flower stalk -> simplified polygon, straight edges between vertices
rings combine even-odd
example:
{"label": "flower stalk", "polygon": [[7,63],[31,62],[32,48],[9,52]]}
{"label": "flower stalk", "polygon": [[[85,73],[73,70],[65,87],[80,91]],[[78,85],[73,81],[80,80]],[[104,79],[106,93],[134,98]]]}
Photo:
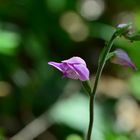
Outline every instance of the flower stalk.
{"label": "flower stalk", "polygon": [[87,140],[91,140],[91,136],[93,127],[94,117],[94,102],[97,88],[99,80],[101,76],[103,69],[105,65],[107,56],[109,53],[112,47],[113,43],[115,39],[118,35],[117,29],[113,34],[104,51],[102,56],[101,56],[99,65],[97,71],[94,85],[93,90],[90,97],[89,108],[89,115],[90,113],[89,118],[89,124],[87,136]]}
{"label": "flower stalk", "polygon": [[[99,61],[98,67],[95,80],[93,90],[90,95],[89,110],[89,124],[87,136],[86,140],[91,140],[91,136],[93,127],[94,117],[94,102],[96,94],[96,92],[98,84],[100,78],[104,67],[107,60],[115,54],[115,52],[110,53],[112,47],[115,39],[119,36],[124,36],[126,39],[126,35],[130,32],[129,31],[131,28],[131,24],[120,24],[116,29],[113,34],[111,38],[105,47],[103,51],[100,56]],[[125,52],[121,51],[121,52],[119,51],[121,57],[117,60],[119,60],[119,64],[118,61],[116,64],[124,65],[125,63],[125,65],[134,69],[136,69],[135,65],[133,64]],[[136,41],[136,38],[135,40],[131,38],[131,41]],[[136,37],[140,40],[139,36],[137,35],[139,37]]]}

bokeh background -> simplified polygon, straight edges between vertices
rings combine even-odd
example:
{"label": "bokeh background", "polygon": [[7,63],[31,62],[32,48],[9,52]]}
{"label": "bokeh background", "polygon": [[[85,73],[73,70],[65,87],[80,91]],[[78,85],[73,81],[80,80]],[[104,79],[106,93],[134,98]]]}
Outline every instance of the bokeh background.
{"label": "bokeh background", "polygon": [[[97,67],[99,55],[105,44],[111,36],[115,26],[121,23],[127,23],[132,22],[136,30],[140,31],[140,0],[0,0],[0,140],[7,140],[5,139],[15,140],[82,140],[86,134],[88,123],[88,97],[84,92],[79,81],[62,78],[62,74],[47,64],[48,61],[60,61],[75,56],[80,56],[85,60],[91,73],[92,85]],[[95,122],[93,136],[94,140],[140,140],[140,70],[140,42],[131,43],[122,37],[116,40],[113,49],[118,48],[123,48],[129,55],[138,68],[138,71],[133,71],[127,68],[115,65],[108,62],[104,70],[99,86],[96,98],[95,111]]]}

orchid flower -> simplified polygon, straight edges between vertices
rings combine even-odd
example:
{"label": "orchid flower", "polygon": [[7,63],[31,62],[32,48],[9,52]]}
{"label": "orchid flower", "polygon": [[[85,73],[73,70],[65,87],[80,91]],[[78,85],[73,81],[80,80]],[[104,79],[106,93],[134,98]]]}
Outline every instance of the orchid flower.
{"label": "orchid flower", "polygon": [[78,79],[82,81],[86,81],[89,80],[89,71],[84,60],[82,58],[78,57],[73,57],[67,60],[64,60],[59,63],[57,62],[48,62],[48,64],[54,67],[62,72],[64,77],[67,77],[73,79]]}

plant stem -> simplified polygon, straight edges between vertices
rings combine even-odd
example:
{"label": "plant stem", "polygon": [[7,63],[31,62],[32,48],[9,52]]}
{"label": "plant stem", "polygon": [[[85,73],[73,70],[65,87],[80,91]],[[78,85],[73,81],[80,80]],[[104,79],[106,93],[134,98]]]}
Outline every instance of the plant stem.
{"label": "plant stem", "polygon": [[89,107],[89,124],[87,136],[87,140],[91,140],[92,128],[93,128],[94,116],[94,96],[92,95],[90,96]]}
{"label": "plant stem", "polygon": [[91,140],[92,128],[93,128],[94,116],[94,101],[95,97],[98,84],[100,78],[104,67],[106,62],[106,58],[112,47],[114,41],[117,36],[117,32],[116,30],[113,34],[106,47],[100,62],[97,70],[95,81],[92,93],[90,96],[89,109],[90,114],[89,117],[89,124],[87,136],[87,140]]}

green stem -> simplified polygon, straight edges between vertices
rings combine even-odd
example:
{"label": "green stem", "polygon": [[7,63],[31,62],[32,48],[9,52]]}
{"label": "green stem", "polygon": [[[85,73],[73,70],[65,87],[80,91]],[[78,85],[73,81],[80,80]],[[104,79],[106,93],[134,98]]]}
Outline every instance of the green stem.
{"label": "green stem", "polygon": [[90,96],[89,107],[89,113],[90,111],[89,116],[89,124],[87,136],[87,140],[91,140],[91,137],[93,125],[94,117],[94,96],[92,95]]}
{"label": "green stem", "polygon": [[89,118],[89,125],[88,129],[87,140],[91,140],[92,128],[93,128],[94,116],[94,101],[95,97],[98,84],[100,78],[104,67],[106,62],[106,58],[112,47],[113,43],[115,39],[118,35],[117,34],[117,30],[112,36],[106,47],[103,55],[99,64],[97,71],[94,85],[92,93],[90,97],[89,108],[90,113]]}

